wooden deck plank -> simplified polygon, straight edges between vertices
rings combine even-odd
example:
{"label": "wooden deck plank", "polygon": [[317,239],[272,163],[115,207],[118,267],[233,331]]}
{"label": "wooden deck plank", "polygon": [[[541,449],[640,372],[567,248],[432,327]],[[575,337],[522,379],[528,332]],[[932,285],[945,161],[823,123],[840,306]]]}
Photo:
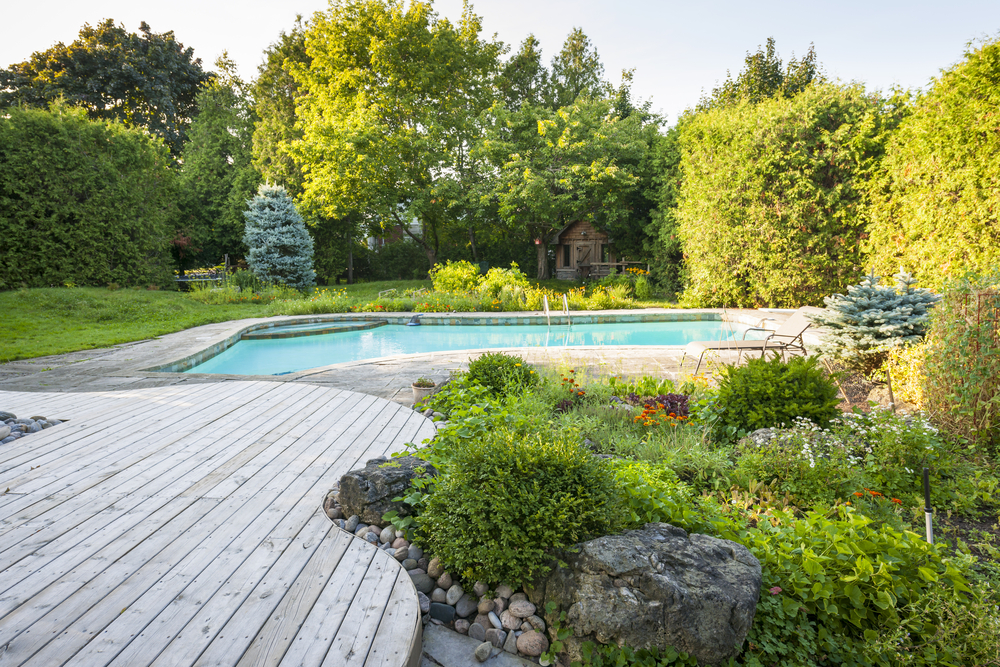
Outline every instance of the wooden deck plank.
{"label": "wooden deck plank", "polygon": [[[105,664],[127,645],[139,632],[177,596],[182,594],[193,578],[219,558],[222,562],[232,562],[221,558],[227,550],[242,551],[259,542],[290,512],[301,511],[308,517],[315,506],[295,507],[302,492],[311,486],[308,464],[315,454],[308,453],[304,457],[285,450],[226,499],[235,502],[236,513],[209,536],[193,535],[191,547],[185,556],[118,614],[112,616],[98,611],[73,624],[78,628],[98,628],[97,617],[104,628],[73,658],[95,665]],[[370,417],[384,409],[384,402],[365,395],[358,403],[358,409],[365,405]],[[345,432],[361,429],[369,421],[359,412],[359,419],[351,421]],[[295,448],[307,451],[311,443],[304,437],[294,442]],[[317,434],[340,424],[318,422]],[[275,498],[275,493],[286,489],[292,484],[296,490]]]}
{"label": "wooden deck plank", "polygon": [[[40,546],[56,541],[56,548],[63,548],[68,539],[81,539],[119,513],[143,504],[146,500],[174,484],[183,488],[192,479],[200,478],[203,474],[201,470],[215,456],[226,456],[225,451],[231,440],[240,436],[241,431],[233,431],[214,441],[196,439],[178,454],[184,455],[187,450],[195,452],[186,456],[148,457],[132,467],[124,474],[126,485],[115,489],[116,493],[110,493],[111,481],[107,480],[90,493],[83,493],[58,505],[56,510],[46,513],[42,519],[46,523],[42,529],[37,528],[34,522],[27,521],[13,530],[8,530],[2,535],[7,548],[0,548],[0,568],[9,567],[21,557]],[[85,505],[95,514],[88,518],[78,510]],[[177,494],[176,490],[165,497],[170,498]]]}
{"label": "wooden deck plank", "polygon": [[[152,388],[73,395],[0,392],[4,406],[70,418],[68,424],[33,435],[38,457],[33,459],[24,441],[0,460],[0,477],[17,481],[20,492],[0,500],[0,665],[188,665],[367,664],[404,667],[412,655],[393,661],[411,648],[420,619],[409,578],[388,554],[333,527],[319,508],[326,490],[346,471],[369,457],[400,450],[405,439],[434,433],[432,424],[407,408],[370,396],[298,383],[224,382],[193,393],[191,387]],[[123,436],[106,443],[109,425]]]}
{"label": "wooden deck plank", "polygon": [[322,663],[323,667],[346,667],[363,664],[367,657],[371,645],[392,591],[399,569],[398,563],[384,551],[377,551],[352,603],[345,616]]}
{"label": "wooden deck plank", "polygon": [[400,569],[381,621],[378,627],[365,663],[365,667],[396,667],[406,664],[414,644],[422,631],[421,620],[416,592],[411,578],[406,571]]}

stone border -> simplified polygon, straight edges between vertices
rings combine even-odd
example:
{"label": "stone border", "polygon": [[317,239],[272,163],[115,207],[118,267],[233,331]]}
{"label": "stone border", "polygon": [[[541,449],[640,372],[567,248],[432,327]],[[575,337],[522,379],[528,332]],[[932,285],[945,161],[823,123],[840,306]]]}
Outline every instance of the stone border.
{"label": "stone border", "polygon": [[[250,324],[208,347],[180,359],[141,370],[147,372],[180,373],[191,369],[220,354],[242,339],[244,335],[260,330],[295,325],[333,323],[342,320],[406,324],[414,317],[414,313],[381,313],[365,314],[351,313],[347,314],[327,314],[315,316],[297,316]],[[579,315],[570,314],[569,321],[579,324],[601,324],[623,322],[729,321],[753,326],[761,324],[765,318],[760,317],[760,311],[686,310],[677,309],[657,312],[627,310],[619,311],[578,311]],[[472,313],[420,314],[420,325],[439,326],[456,326],[497,325],[508,326],[553,324],[559,326],[566,325],[566,315],[547,316],[536,312],[504,314]],[[422,352],[346,362],[303,370],[288,375],[312,374],[322,369],[345,367],[360,363],[370,363],[410,358],[436,353]],[[485,348],[461,352],[483,352],[491,348]],[[684,346],[640,346],[678,348]],[[619,346],[597,346],[605,349]],[[582,349],[588,346],[571,346]]]}

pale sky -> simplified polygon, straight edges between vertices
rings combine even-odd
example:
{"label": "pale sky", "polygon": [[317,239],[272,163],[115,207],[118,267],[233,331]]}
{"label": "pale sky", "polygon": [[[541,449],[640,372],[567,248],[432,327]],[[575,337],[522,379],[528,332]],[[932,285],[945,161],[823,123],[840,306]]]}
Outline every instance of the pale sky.
{"label": "pale sky", "polygon": [[[472,4],[484,23],[484,33],[495,34],[514,49],[529,32],[540,40],[547,63],[573,27],[580,27],[591,38],[605,65],[607,77],[617,84],[622,68],[635,68],[634,96],[653,102],[653,108],[666,114],[670,123],[727,75],[740,71],[745,55],[773,36],[781,59],[803,55],[813,42],[825,73],[843,81],[860,81],[870,88],[922,88],[942,69],[961,60],[967,41],[1000,35],[1000,0],[843,0],[839,3],[780,0],[657,1],[653,0],[479,0]],[[202,0],[144,3],[131,0],[46,1],[6,3],[0,28],[0,66],[6,67],[58,42],[72,43],[82,25],[112,18],[134,33],[143,19],[157,32],[171,31],[209,67],[227,49],[245,78],[252,78],[267,46],[293,25],[296,14],[309,15],[327,9],[327,0],[288,0],[284,2]],[[456,20],[461,15],[462,0],[438,0],[433,4],[438,13]]]}

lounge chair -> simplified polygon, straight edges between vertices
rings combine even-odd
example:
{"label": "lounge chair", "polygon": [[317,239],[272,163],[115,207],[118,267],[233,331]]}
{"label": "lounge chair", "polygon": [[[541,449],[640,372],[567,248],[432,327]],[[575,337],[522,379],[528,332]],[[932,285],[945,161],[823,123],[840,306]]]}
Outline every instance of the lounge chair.
{"label": "lounge chair", "polygon": [[[767,351],[781,352],[783,356],[788,351],[806,353],[802,338],[804,332],[812,323],[808,316],[810,312],[817,312],[823,309],[812,307],[802,307],[797,310],[775,330],[758,327],[749,328],[744,334],[744,340],[700,341],[688,343],[681,361],[682,365],[687,355],[698,355],[698,363],[695,370],[696,375],[706,353],[712,350],[735,351],[739,353],[738,362],[744,353],[759,352],[762,358]],[[745,340],[748,331],[767,331],[771,334],[762,340]]]}

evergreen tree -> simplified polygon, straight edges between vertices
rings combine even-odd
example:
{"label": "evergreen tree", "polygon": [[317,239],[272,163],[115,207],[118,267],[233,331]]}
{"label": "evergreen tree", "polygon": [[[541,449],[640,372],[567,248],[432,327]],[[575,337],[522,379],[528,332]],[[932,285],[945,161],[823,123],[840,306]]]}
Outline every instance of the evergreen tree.
{"label": "evergreen tree", "polygon": [[284,284],[300,289],[315,285],[315,272],[313,268],[313,242],[292,200],[282,186],[261,185],[256,196],[250,201],[248,210],[244,213],[246,228],[243,242],[248,247],[247,262],[254,274],[263,281]]}
{"label": "evergreen tree", "polygon": [[[842,362],[848,368],[869,376],[883,367],[892,348],[918,343],[928,330],[930,309],[941,298],[927,289],[914,287],[916,281],[907,272],[895,275],[896,286],[880,285],[880,277],[871,272],[859,285],[849,286],[847,295],[836,294],[825,298],[826,308],[810,318],[827,330],[819,350],[824,357]],[[891,398],[891,378],[887,377]]]}

